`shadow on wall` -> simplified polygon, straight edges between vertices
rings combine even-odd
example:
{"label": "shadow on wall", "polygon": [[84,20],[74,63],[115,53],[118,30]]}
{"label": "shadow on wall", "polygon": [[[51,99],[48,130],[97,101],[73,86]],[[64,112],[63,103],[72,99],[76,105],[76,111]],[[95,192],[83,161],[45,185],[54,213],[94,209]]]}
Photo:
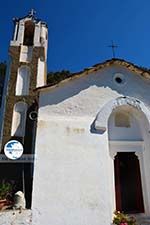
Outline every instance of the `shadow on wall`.
{"label": "shadow on wall", "polygon": [[[42,101],[40,102],[41,108],[42,106],[51,105],[55,105],[64,101],[65,100],[77,95],[82,91],[87,89],[91,87],[96,88],[102,88],[106,89],[109,88],[115,91],[121,95],[133,97],[135,97],[142,101],[143,101],[148,104],[149,104],[150,100],[150,95],[147,94],[149,89],[149,85],[150,83],[149,81],[130,71],[126,68],[122,66],[112,66],[96,72],[92,74],[84,75],[82,77],[78,78],[72,78],[72,80],[65,82],[59,86],[59,83],[56,88],[52,89],[49,92],[45,91],[46,97],[42,98]],[[121,73],[125,75],[126,82],[122,85],[116,84],[114,81],[114,74],[116,74],[117,73]],[[44,95],[44,91],[43,93],[40,95]]]}
{"label": "shadow on wall", "polygon": [[100,135],[104,134],[106,130],[97,130],[95,127],[95,120],[94,120],[90,127],[90,132],[96,134],[102,134]]}

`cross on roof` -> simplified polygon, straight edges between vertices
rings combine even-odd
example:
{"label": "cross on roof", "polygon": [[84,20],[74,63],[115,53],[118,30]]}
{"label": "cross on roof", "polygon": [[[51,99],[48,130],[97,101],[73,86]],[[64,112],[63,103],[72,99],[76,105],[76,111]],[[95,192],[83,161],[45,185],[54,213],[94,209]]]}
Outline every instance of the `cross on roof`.
{"label": "cross on roof", "polygon": [[29,16],[32,16],[33,17],[36,13],[37,12],[33,9],[31,9],[30,13],[29,11]]}
{"label": "cross on roof", "polygon": [[115,57],[115,48],[119,47],[113,43],[113,42],[112,40],[112,44],[107,47],[113,48],[112,49],[112,53],[114,59]]}

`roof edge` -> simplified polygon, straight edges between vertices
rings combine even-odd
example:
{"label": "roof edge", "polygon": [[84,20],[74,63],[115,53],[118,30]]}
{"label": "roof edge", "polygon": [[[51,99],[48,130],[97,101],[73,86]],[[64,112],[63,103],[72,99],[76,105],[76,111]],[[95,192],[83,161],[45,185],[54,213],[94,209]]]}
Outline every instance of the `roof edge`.
{"label": "roof edge", "polygon": [[150,79],[150,70],[146,68],[139,66],[136,65],[123,59],[115,58],[111,58],[113,59],[109,59],[101,63],[96,64],[91,67],[87,68],[84,69],[84,70],[74,73],[73,73],[68,77],[62,80],[57,83],[53,83],[42,86],[35,89],[36,91],[40,91],[44,90],[48,88],[53,88],[57,87],[61,84],[62,84],[71,80],[82,76],[85,75],[89,74],[89,73],[97,71],[107,67],[107,66],[114,65],[119,65],[124,66],[130,70],[130,71],[138,73],[138,74],[147,79]]}

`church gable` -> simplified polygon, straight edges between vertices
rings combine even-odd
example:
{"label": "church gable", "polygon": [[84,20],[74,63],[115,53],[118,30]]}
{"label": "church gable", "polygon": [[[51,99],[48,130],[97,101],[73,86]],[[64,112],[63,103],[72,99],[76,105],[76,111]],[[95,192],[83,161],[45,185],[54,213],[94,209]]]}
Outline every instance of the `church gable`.
{"label": "church gable", "polygon": [[[82,116],[80,115],[94,116],[97,112],[103,105],[111,100],[120,96],[129,96],[133,97],[138,98],[148,104],[149,98],[149,93],[148,93],[150,81],[137,71],[140,68],[136,68],[136,72],[132,69],[127,67],[127,66],[116,63],[113,63],[95,71],[92,71],[86,74],[75,75],[70,78],[65,80],[54,86],[48,86],[44,88],[39,89],[40,93],[40,113],[45,109],[51,114],[60,115],[69,115]],[[148,70],[147,72],[146,72],[148,77]]]}
{"label": "church gable", "polygon": [[46,85],[42,87],[42,86],[36,89],[41,90],[46,89],[52,87],[50,86],[55,87],[55,83],[57,87],[58,82],[60,84],[64,84],[62,83],[67,82],[73,79],[75,79],[83,76],[88,74],[92,74],[97,71],[99,71],[103,69],[107,68],[111,66],[121,66],[127,69],[132,72],[137,74],[147,79],[150,79],[150,70],[146,68],[135,65],[132,63],[126,61],[122,59],[118,59],[114,58],[112,59],[111,59],[101,63],[93,65],[92,67],[86,68],[82,71],[68,75],[68,73],[66,77],[63,76],[61,80],[61,78],[56,82],[57,81],[52,81],[50,82]]}

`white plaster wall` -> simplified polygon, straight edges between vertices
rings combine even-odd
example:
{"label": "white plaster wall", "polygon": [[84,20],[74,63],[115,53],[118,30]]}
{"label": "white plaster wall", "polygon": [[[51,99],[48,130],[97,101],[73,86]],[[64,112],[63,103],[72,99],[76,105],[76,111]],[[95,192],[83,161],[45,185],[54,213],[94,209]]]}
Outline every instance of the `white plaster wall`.
{"label": "white plaster wall", "polygon": [[14,35],[13,41],[16,41],[17,36],[17,32],[19,24],[20,23],[16,22]]}
{"label": "white plaster wall", "polygon": [[143,121],[144,120],[140,121],[141,115],[137,115],[139,114],[135,111],[137,110],[132,110],[132,106],[131,108],[131,110],[129,106],[130,113],[128,113],[130,120],[130,127],[116,127],[115,124],[115,112],[111,114],[109,121],[108,128],[112,131],[109,134],[109,139],[112,140],[122,140],[131,141],[129,140],[135,141],[139,141],[143,140],[142,124],[141,124]]}
{"label": "white plaster wall", "polygon": [[35,24],[35,28],[34,37],[34,44],[35,46],[39,46],[40,42],[40,34],[41,22],[37,23],[39,24]]}
{"label": "white plaster wall", "polygon": [[13,136],[24,137],[25,133],[25,129],[26,117],[27,107],[28,107],[26,103],[22,102],[18,102],[14,105],[13,116],[12,121],[11,136]]}
{"label": "white plaster wall", "polygon": [[[13,39],[10,43],[11,46],[20,46],[18,45],[23,44],[24,34],[25,27],[24,24],[24,19],[23,19],[19,21],[16,26],[14,36],[14,41]],[[18,31],[18,36],[17,33],[17,29]],[[16,37],[17,34],[17,39]]]}
{"label": "white plaster wall", "polygon": [[150,216],[150,189],[149,191],[150,183],[150,179],[149,175],[150,167],[150,135],[149,124],[147,120],[145,119],[143,122],[143,128],[142,126],[144,137],[144,144],[143,151],[139,157],[139,160],[141,160],[141,166],[140,164],[142,177],[143,191],[144,195],[145,211],[146,215]]}
{"label": "white plaster wall", "polygon": [[[104,137],[103,138],[96,135],[91,135],[89,130],[90,128],[88,124],[92,123],[93,118],[62,118],[53,118],[46,121],[41,120],[38,125],[38,136],[42,136],[44,138],[39,139],[37,143],[38,146],[42,146],[36,156],[35,176],[39,179],[34,182],[33,209],[37,207],[41,215],[37,222],[45,221],[44,225],[53,224],[75,225],[80,224],[92,224],[99,225],[100,223],[108,225],[111,220],[111,213],[109,209],[111,200],[110,189],[109,181],[110,183],[109,164],[106,159],[109,157],[109,153],[106,149]],[[40,186],[38,183],[41,177],[42,178]],[[41,191],[41,185],[42,187],[42,194]]]}
{"label": "white plaster wall", "polygon": [[31,76],[30,69],[28,66],[22,66],[18,68],[17,78],[16,87],[16,95],[20,96],[23,95],[28,95],[29,91],[30,77]]}
{"label": "white plaster wall", "polygon": [[18,209],[17,211],[16,209],[15,214],[13,210],[9,210],[2,212],[1,210],[0,215],[0,225],[29,225],[33,224],[31,225],[37,225],[33,223],[32,218],[32,211],[30,210],[23,210],[22,213],[19,213]]}
{"label": "white plaster wall", "polygon": [[[40,96],[40,104],[36,142],[36,157],[34,174],[33,195],[33,217],[38,224],[42,223],[46,225],[52,224],[57,225],[110,225],[114,208],[115,210],[114,187],[114,182],[113,159],[110,155],[108,144],[108,136],[107,131],[102,134],[92,132],[92,124],[99,110],[109,101],[123,95],[134,97],[142,101],[149,108],[150,99],[149,88],[150,83],[137,75],[130,72],[122,67],[110,67],[110,68],[76,79],[48,91],[42,92]],[[122,72],[125,76],[126,82],[124,86],[120,86],[114,83],[113,77],[116,72]],[[150,153],[147,140],[147,146],[145,146],[146,158],[142,159],[149,162],[150,157]],[[143,170],[146,177],[148,176],[149,165],[145,165]],[[148,184],[144,184],[146,189]],[[148,133],[147,129],[145,132]]]}
{"label": "white plaster wall", "polygon": [[46,24],[42,24],[41,29],[41,45],[44,46],[45,50],[45,58],[47,61],[47,56],[48,42],[48,30],[46,26],[44,25]]}
{"label": "white plaster wall", "polygon": [[19,61],[22,62],[29,62],[33,59],[32,58],[33,47],[29,46],[21,45],[20,57]]}
{"label": "white plaster wall", "polygon": [[38,61],[38,66],[37,79],[37,83],[36,87],[39,87],[45,85],[45,62],[43,61],[39,58]]}
{"label": "white plaster wall", "polygon": [[17,42],[19,43],[23,43],[24,33],[24,29],[25,29],[24,25],[24,21],[22,20],[20,21],[19,22],[19,26],[18,37]]}
{"label": "white plaster wall", "polygon": [[[143,102],[149,108],[150,98],[149,91],[150,81],[146,80],[122,67],[111,67],[100,72],[96,72],[92,74],[86,75],[78,79],[73,79],[67,83],[62,84],[61,86],[54,89],[45,91],[46,92],[41,93],[40,102],[40,115],[43,116],[44,114],[73,116],[74,115],[78,116],[82,115],[89,115],[95,117],[98,112],[105,104],[111,100],[123,95],[128,96],[134,97],[138,99]],[[126,83],[123,85],[118,85],[113,81],[114,73],[119,72],[125,74]]]}

